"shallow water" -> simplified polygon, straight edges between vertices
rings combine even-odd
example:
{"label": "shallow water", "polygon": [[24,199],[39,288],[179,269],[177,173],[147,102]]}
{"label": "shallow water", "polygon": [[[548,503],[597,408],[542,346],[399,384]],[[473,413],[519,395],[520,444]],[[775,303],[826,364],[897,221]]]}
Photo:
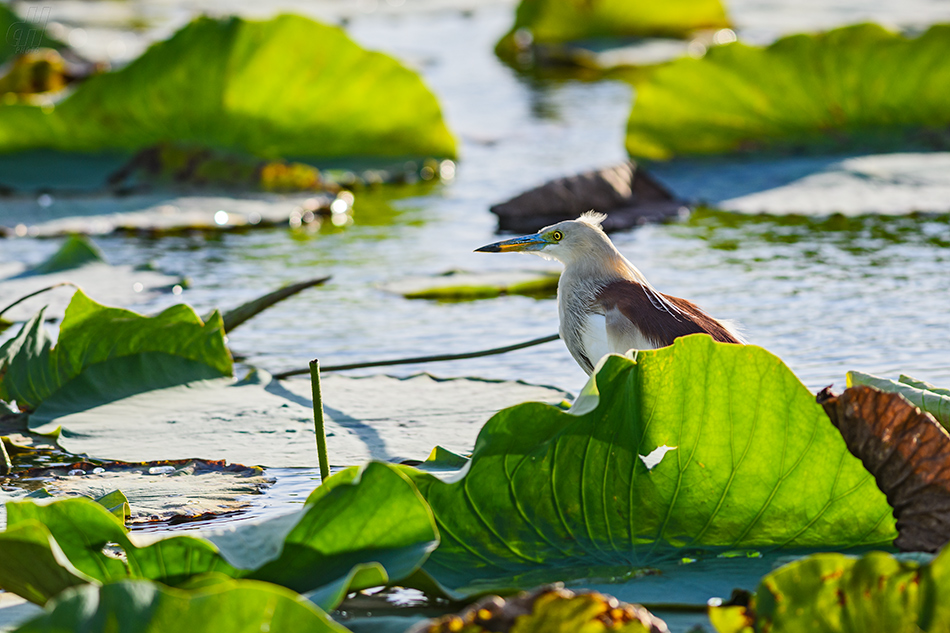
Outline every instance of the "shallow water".
{"label": "shallow water", "polygon": [[[557,267],[532,256],[473,254],[472,249],[496,239],[489,206],[551,178],[624,160],[623,135],[632,96],[630,86],[616,82],[538,81],[519,77],[493,57],[492,46],[512,20],[510,3],[418,7],[400,15],[381,10],[364,16],[355,3],[344,3],[354,15],[347,29],[362,44],[392,53],[419,69],[441,100],[450,126],[462,142],[456,179],[429,190],[401,191],[389,202],[386,194],[357,194],[354,226],[311,234],[272,229],[208,237],[199,235],[158,239],[116,236],[95,239],[113,264],[152,265],[169,274],[189,276],[193,283],[180,297],[166,296],[134,307],[147,312],[183,299],[202,313],[213,307],[230,308],[287,282],[330,273],[334,279],[273,308],[230,334],[230,346],[251,365],[274,371],[305,367],[315,356],[325,364],[478,350],[547,335],[557,330],[556,302],[516,296],[465,303],[410,301],[377,288],[387,280],[459,269],[492,270]],[[618,246],[662,292],[690,298],[718,317],[739,321],[749,341],[777,353],[812,390],[834,383],[840,389],[849,368],[894,377],[901,371],[940,385],[950,385],[950,223],[947,216],[912,218],[867,218],[824,222],[700,213],[684,223],[646,227],[612,236]],[[518,379],[578,392],[586,378],[559,341],[501,356],[445,363],[388,368],[396,376],[428,371],[436,375]],[[915,27],[938,19],[946,3],[921,2],[865,8],[854,3],[823,3],[803,28],[833,26],[883,12],[891,24]],[[281,513],[302,501],[317,482],[312,470],[270,470],[279,482],[245,518]],[[736,2],[734,13],[753,38],[765,41],[794,29],[782,17],[800,9],[798,4]],[[59,240],[16,239],[0,241],[0,261],[39,262],[55,250]],[[187,18],[197,5],[155,4],[156,25],[146,33],[156,37]],[[659,169],[667,180],[700,192],[717,173],[676,167]],[[89,34],[117,32],[102,21],[87,25]],[[319,12],[341,14],[332,2],[304,7]],[[277,5],[254,5],[253,13],[273,13]],[[719,187],[722,199],[744,194]],[[218,12],[239,4],[214,4]],[[126,52],[143,43],[135,37]],[[291,204],[279,199],[258,204]]]}

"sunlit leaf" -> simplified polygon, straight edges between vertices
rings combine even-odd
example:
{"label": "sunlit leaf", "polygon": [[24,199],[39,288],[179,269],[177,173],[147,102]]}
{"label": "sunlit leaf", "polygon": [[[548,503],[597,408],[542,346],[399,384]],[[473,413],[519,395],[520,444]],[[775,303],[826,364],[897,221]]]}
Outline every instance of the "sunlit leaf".
{"label": "sunlit leaf", "polygon": [[847,633],[863,633],[869,631],[905,632],[909,633],[946,631],[950,624],[950,606],[945,598],[950,588],[950,551],[945,551],[926,564],[880,552],[872,552],[859,558],[834,553],[818,554],[777,569],[763,579],[744,617],[711,618],[720,633],[736,633],[749,630],[744,627],[750,618],[755,624],[755,630],[788,633],[801,631]]}
{"label": "sunlit leaf", "polygon": [[[570,412],[535,402],[501,411],[484,426],[465,475],[448,484],[428,474],[416,474],[414,478],[435,514],[443,542],[423,568],[442,585],[467,593],[530,586],[553,580],[586,579],[585,583],[630,581],[635,594],[665,602],[672,587],[682,588],[704,572],[709,585],[680,593],[687,602],[730,593],[722,578],[746,560],[760,573],[769,569],[762,556],[795,548],[848,547],[888,543],[896,536],[888,502],[809,392],[780,360],[760,348],[715,343],[706,335],[681,338],[671,347],[639,353],[636,360],[609,355]],[[660,575],[642,575],[658,568]]]}
{"label": "sunlit leaf", "polygon": [[125,581],[100,587],[84,586],[65,592],[51,604],[48,612],[18,628],[17,633],[108,633],[120,629],[125,633],[161,633],[184,628],[193,633],[214,633],[225,631],[236,633],[299,631],[311,633],[346,633],[346,628],[337,624],[310,602],[287,589],[261,582],[241,580],[218,583],[205,588],[188,591],[170,588],[146,581]]}
{"label": "sunlit leaf", "polygon": [[630,155],[663,160],[679,155],[720,153],[740,150],[785,149],[835,150],[861,148],[895,149],[907,147],[910,141],[924,147],[945,146],[950,142],[942,133],[950,121],[945,99],[950,90],[950,25],[937,25],[912,40],[873,24],[846,27],[815,35],[798,35],[782,38],[765,49],[738,43],[711,48],[702,59],[683,58],[656,70],[639,83],[627,130],[626,146]]}
{"label": "sunlit leaf", "polygon": [[174,306],[153,317],[144,316],[122,309],[105,307],[91,300],[81,291],[77,291],[67,309],[55,348],[43,324],[43,310],[24,325],[7,352],[10,357],[0,382],[0,399],[17,402],[20,408],[33,410],[40,418],[54,416],[59,412],[83,410],[133,394],[192,381],[230,375],[233,363],[224,343],[222,320],[215,311],[206,324],[186,305]]}
{"label": "sunlit leaf", "polygon": [[718,0],[673,0],[665,2],[653,2],[642,0],[522,0],[517,9],[515,23],[510,31],[497,45],[496,51],[505,58],[518,44],[517,40],[528,34],[532,43],[546,44],[608,36],[663,36],[682,37],[697,29],[721,28],[729,25],[723,6]]}
{"label": "sunlit leaf", "polygon": [[416,74],[388,56],[362,49],[340,29],[297,16],[287,15],[263,22],[233,18],[223,19],[199,18],[122,69],[90,78],[50,113],[34,106],[16,105],[0,107],[0,152],[45,148],[71,152],[132,152],[169,141],[240,152],[266,158],[313,159],[349,156],[455,156],[455,144],[442,119],[438,103]]}

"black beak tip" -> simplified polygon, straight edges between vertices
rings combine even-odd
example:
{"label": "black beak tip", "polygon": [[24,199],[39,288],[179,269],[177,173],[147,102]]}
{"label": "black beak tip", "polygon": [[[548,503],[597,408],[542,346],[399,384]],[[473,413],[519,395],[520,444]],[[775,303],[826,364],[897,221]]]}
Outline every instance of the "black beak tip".
{"label": "black beak tip", "polygon": [[476,249],[472,252],[501,252],[501,249],[497,245],[493,244],[489,244]]}

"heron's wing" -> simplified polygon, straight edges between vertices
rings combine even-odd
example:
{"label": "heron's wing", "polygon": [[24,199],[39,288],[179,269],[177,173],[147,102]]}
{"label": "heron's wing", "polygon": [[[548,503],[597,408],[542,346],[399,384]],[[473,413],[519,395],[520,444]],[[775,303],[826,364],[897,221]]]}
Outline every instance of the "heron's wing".
{"label": "heron's wing", "polygon": [[603,309],[606,316],[607,337],[612,351],[622,353],[632,348],[649,349],[671,345],[676,338],[696,333],[707,333],[715,340],[722,342],[739,343],[739,339],[723,325],[694,304],[684,299],[665,295],[660,295],[671,305],[666,305],[658,301],[652,290],[632,281],[624,280],[610,283],[599,292],[595,301]]}

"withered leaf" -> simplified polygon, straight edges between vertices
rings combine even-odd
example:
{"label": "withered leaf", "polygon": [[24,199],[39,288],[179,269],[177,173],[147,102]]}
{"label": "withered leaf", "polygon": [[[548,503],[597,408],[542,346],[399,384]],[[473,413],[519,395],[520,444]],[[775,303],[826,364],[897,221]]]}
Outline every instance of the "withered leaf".
{"label": "withered leaf", "polygon": [[893,544],[901,550],[934,552],[950,540],[950,435],[929,413],[923,412],[899,394],[883,392],[866,386],[848,388],[837,397],[827,388],[818,394],[818,400],[842,435],[849,449],[872,474],[892,507],[899,535]]}

